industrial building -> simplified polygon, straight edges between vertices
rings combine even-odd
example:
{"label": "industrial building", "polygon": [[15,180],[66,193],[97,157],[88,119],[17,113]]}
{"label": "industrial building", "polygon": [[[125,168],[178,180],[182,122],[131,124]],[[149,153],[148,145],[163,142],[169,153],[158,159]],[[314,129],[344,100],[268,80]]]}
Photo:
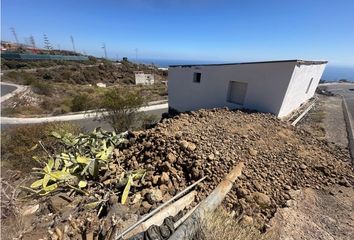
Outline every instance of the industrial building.
{"label": "industrial building", "polygon": [[253,62],[222,64],[182,65],[174,65],[169,67],[168,84],[169,108],[180,112],[221,107],[228,107],[232,109],[243,108],[272,113],[281,118],[286,116],[295,110],[302,104],[313,97],[316,89],[326,65],[328,61],[281,60],[283,61]]}

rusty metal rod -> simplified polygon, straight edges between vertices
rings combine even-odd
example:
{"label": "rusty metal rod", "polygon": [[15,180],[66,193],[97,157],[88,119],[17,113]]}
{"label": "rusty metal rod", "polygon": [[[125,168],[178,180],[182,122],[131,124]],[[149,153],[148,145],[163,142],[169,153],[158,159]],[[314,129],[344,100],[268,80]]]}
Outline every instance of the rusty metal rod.
{"label": "rusty metal rod", "polygon": [[227,194],[231,189],[234,182],[241,174],[244,164],[245,163],[241,162],[229,172],[229,173],[218,185],[207,198],[202,201],[199,206],[191,215],[173,234],[169,239],[170,240],[192,239],[195,234],[201,226],[201,222],[205,216],[209,212],[213,212],[221,203]]}

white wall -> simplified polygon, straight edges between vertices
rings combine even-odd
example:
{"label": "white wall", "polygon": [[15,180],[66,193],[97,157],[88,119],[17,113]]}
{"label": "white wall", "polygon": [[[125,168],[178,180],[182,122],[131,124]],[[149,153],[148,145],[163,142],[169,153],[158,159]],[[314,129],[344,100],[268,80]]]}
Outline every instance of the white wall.
{"label": "white wall", "polygon": [[136,85],[141,84],[146,85],[150,85],[154,84],[154,75],[152,74],[148,74],[141,72],[136,72],[135,75],[135,83]]}
{"label": "white wall", "polygon": [[[169,67],[168,84],[169,107],[173,108],[181,112],[206,108],[222,107],[237,108],[241,106],[227,101],[228,93],[228,85],[230,81],[235,81],[248,83],[247,91],[243,107],[260,111],[273,113],[278,115],[289,83],[295,66],[296,62],[277,62],[273,63],[238,64],[234,65],[199,66],[183,67]],[[193,82],[193,76],[194,72],[201,72],[201,82],[197,83]]]}
{"label": "white wall", "polygon": [[[316,64],[312,65],[296,64],[293,74],[280,111],[278,115],[280,117],[286,116],[297,108],[303,103],[314,96],[316,89],[321,78],[323,72],[325,68],[326,64]],[[307,94],[306,91],[311,80],[313,78],[311,85]]]}

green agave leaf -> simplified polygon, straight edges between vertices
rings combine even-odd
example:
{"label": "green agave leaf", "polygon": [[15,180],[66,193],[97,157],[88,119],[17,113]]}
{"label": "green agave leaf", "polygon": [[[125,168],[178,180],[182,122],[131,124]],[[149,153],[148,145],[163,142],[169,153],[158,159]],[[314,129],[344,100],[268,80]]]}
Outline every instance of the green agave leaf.
{"label": "green agave leaf", "polygon": [[35,144],[35,145],[28,150],[28,151],[32,151],[36,149],[38,146],[38,144]]}
{"label": "green agave leaf", "polygon": [[74,176],[69,173],[65,171],[54,171],[50,173],[50,176],[55,179],[58,180],[67,180],[74,177]]}
{"label": "green agave leaf", "polygon": [[43,188],[44,191],[49,192],[53,191],[58,188],[58,184],[56,183],[54,184],[53,184]]}
{"label": "green agave leaf", "polygon": [[60,155],[63,160],[70,160],[70,158],[69,154],[65,153],[61,153],[61,155]]}
{"label": "green agave leaf", "polygon": [[143,169],[139,169],[134,171],[133,170],[132,175],[134,180],[137,180],[143,177],[145,173],[145,170]]}
{"label": "green agave leaf", "polygon": [[55,159],[51,158],[49,159],[47,164],[49,169],[52,170],[54,166],[54,160]]}
{"label": "green agave leaf", "polygon": [[99,203],[100,205],[102,201],[98,201],[96,202],[89,203],[83,206],[85,207],[83,208],[88,209],[93,209],[99,206]]}
{"label": "green agave leaf", "polygon": [[42,182],[42,186],[45,188],[48,184],[48,183],[51,178],[51,176],[47,174],[45,174]]}
{"label": "green agave leaf", "polygon": [[125,203],[128,197],[130,190],[131,185],[133,180],[133,178],[134,177],[130,176],[129,175],[127,183],[125,187],[122,195],[121,202],[122,204],[126,204]]}
{"label": "green agave leaf", "polygon": [[88,164],[90,161],[91,160],[84,156],[78,156],[76,159],[77,162],[79,163]]}
{"label": "green agave leaf", "polygon": [[39,179],[41,180],[38,180],[32,183],[30,187],[33,188],[37,188],[41,186],[42,186],[43,182],[43,179]]}
{"label": "green agave leaf", "polygon": [[53,131],[52,133],[51,131],[51,136],[52,136],[58,139],[61,139],[63,137],[58,133]]}
{"label": "green agave leaf", "polygon": [[78,185],[80,189],[81,188],[85,188],[87,185],[87,181],[81,180]]}
{"label": "green agave leaf", "polygon": [[91,161],[89,165],[88,170],[90,174],[93,178],[97,178],[98,176],[98,161],[99,160],[95,159]]}

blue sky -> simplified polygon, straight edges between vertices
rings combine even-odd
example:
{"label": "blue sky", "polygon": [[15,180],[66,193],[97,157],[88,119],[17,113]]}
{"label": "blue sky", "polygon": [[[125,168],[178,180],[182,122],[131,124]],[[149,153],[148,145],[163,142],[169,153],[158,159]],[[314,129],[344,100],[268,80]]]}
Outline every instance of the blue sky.
{"label": "blue sky", "polygon": [[2,0],[1,19],[1,32],[3,40],[15,40],[9,28],[14,26],[20,41],[24,42],[26,37],[33,35],[38,46],[43,46],[43,33],[46,33],[50,41],[55,47],[59,44],[62,49],[71,49],[70,35],[74,36],[76,45],[79,50],[98,56],[103,56],[102,43],[106,43],[109,57],[113,58],[127,56],[135,59],[135,48],[138,48],[138,58],[161,59],[177,59],[232,62],[242,61],[286,59],[302,59],[329,60],[332,65],[354,66],[354,0],[348,0],[261,0],[257,1],[219,0],[131,0],[127,1],[89,0],[35,0]]}

